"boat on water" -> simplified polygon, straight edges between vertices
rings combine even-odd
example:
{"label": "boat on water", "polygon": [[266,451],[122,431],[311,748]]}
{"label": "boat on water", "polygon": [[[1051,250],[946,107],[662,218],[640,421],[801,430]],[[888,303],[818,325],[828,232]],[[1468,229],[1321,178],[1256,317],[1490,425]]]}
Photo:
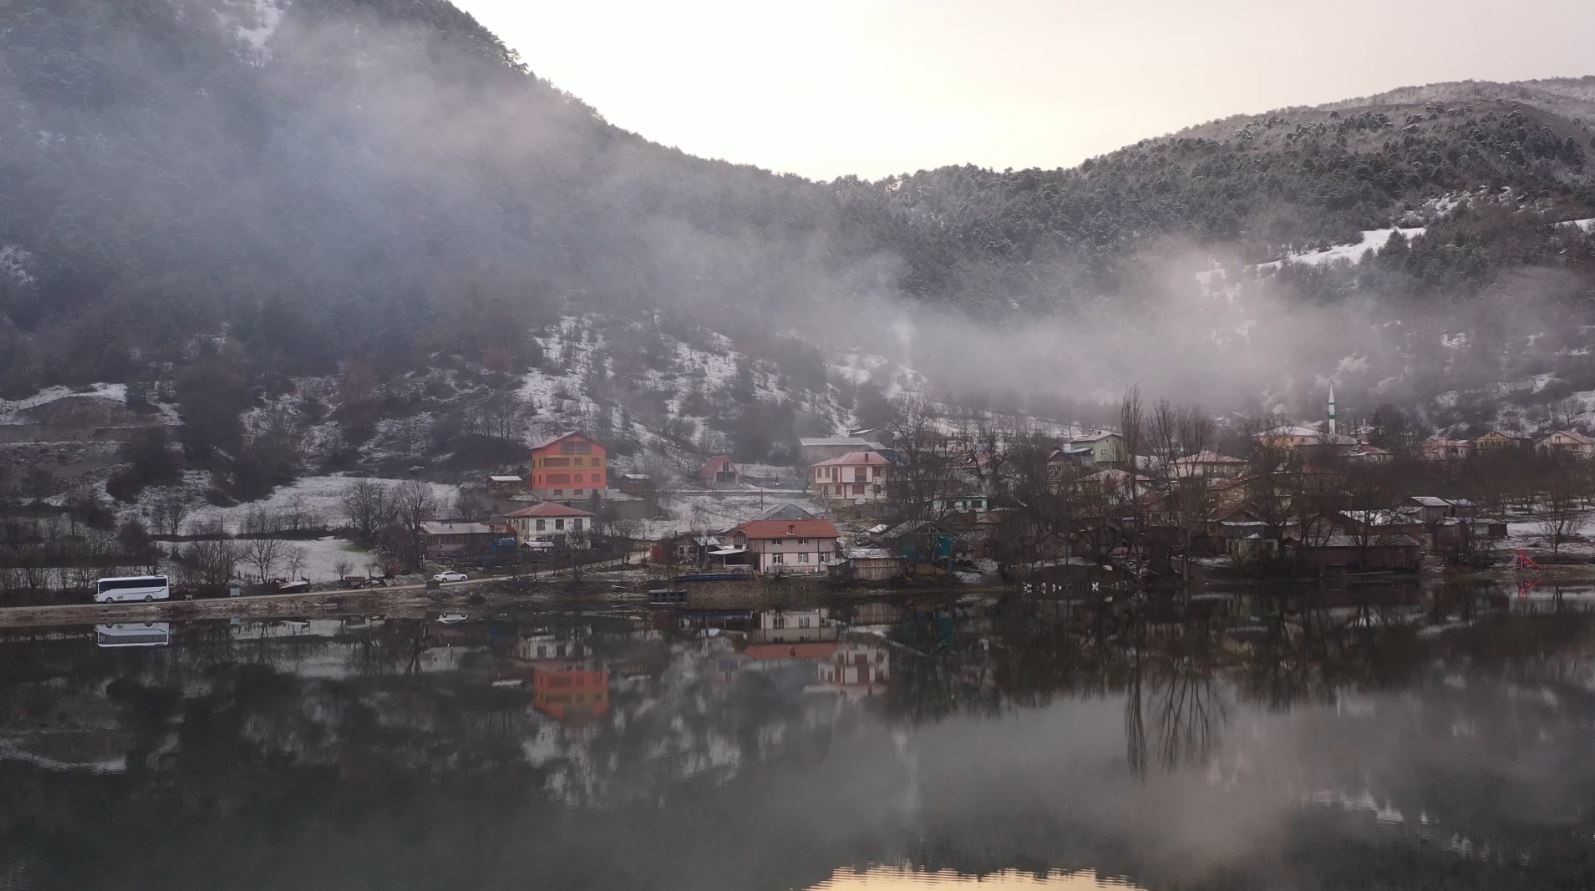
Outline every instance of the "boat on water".
{"label": "boat on water", "polygon": [[471,621],[471,617],[463,613],[455,612],[441,614],[438,618],[437,622],[447,625],[461,624]]}

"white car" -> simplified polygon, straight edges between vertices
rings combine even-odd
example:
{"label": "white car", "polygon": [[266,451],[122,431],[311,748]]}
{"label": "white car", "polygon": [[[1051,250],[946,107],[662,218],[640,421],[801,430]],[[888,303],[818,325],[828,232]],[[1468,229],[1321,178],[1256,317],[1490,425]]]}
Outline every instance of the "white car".
{"label": "white car", "polygon": [[437,574],[433,576],[433,580],[440,583],[446,583],[466,581],[469,577],[464,573],[457,571],[449,570]]}

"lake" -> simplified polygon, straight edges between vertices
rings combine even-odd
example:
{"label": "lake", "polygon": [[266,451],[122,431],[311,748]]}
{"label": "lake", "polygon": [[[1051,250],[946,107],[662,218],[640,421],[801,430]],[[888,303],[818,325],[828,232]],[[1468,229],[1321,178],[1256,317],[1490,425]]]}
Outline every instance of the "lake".
{"label": "lake", "polygon": [[1590,591],[1478,586],[1230,594],[1092,604],[1020,599],[738,614],[687,615],[622,609],[483,617],[333,618],[0,630],[0,889],[110,888],[349,889],[513,888],[828,889],[1006,888],[1089,889],[1585,889],[1595,886],[1595,637]]}

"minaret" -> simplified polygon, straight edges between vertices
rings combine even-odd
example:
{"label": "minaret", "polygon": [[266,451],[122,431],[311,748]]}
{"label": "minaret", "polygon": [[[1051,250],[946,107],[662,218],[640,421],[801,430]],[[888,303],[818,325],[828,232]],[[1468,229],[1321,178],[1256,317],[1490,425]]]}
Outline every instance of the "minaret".
{"label": "minaret", "polygon": [[1328,411],[1328,431],[1331,437],[1335,436],[1337,432],[1336,417],[1336,405],[1334,393],[1333,383],[1331,383],[1329,388]]}

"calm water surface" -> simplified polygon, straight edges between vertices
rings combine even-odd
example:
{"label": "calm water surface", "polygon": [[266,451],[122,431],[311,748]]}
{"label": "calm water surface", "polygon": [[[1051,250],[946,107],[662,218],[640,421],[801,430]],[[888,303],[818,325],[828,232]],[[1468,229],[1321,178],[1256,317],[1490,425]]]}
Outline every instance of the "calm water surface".
{"label": "calm water surface", "polygon": [[1325,596],[1204,598],[1187,606],[1129,602],[1103,608],[1024,603],[701,617],[635,612],[531,615],[446,625],[431,618],[32,629],[0,632],[0,888],[430,889],[435,888],[903,889],[956,887],[1064,889],[1595,888],[1595,627],[1582,611],[1587,592],[1382,590]]}

